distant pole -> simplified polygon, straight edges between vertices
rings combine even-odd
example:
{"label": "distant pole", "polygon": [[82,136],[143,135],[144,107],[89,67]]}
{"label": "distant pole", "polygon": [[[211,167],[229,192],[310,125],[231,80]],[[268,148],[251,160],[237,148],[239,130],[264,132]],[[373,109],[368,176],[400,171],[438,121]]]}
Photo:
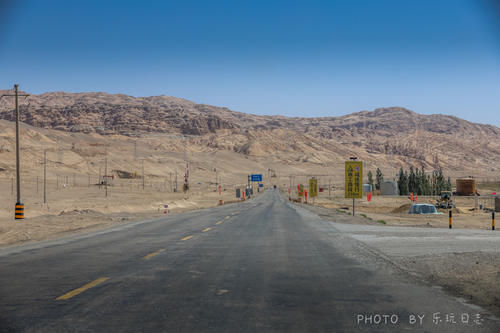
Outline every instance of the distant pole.
{"label": "distant pole", "polygon": [[144,166],[144,159],[142,159],[142,188],[144,191],[145,187],[145,181]]}
{"label": "distant pole", "polygon": [[36,192],[38,195],[39,191],[39,178],[37,175],[36,180],[36,189],[37,187]]}
{"label": "distant pole", "polygon": [[105,183],[105,197],[109,196],[108,195],[108,185],[107,168],[107,146],[105,146],[105,169],[104,173]]}
{"label": "distant pole", "polygon": [[44,169],[43,192],[43,199],[44,205],[46,202],[46,168],[47,164],[46,157],[46,150],[44,150]]}
{"label": "distant pole", "polygon": [[135,139],[134,144],[134,160],[137,160],[137,139]]}
{"label": "distant pole", "polygon": [[218,172],[216,169],[216,180],[215,178],[216,192],[218,189],[218,181],[219,183],[218,178]]}
{"label": "distant pole", "polygon": [[175,192],[179,191],[178,190],[178,181],[177,174],[177,170],[175,170]]}

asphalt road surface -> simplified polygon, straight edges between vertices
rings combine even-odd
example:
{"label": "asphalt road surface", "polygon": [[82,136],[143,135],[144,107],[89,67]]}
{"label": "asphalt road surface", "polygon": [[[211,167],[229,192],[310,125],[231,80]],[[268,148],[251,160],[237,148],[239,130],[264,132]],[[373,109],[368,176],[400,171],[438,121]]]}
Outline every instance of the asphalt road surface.
{"label": "asphalt road surface", "polygon": [[306,332],[400,332],[404,331],[429,332],[500,332],[499,323],[481,309],[446,294],[440,289],[426,284],[398,269],[371,247],[310,212],[287,202],[276,191],[270,190],[255,199],[242,203],[170,216],[163,219],[131,224],[104,231],[47,242],[0,249],[0,332]]}

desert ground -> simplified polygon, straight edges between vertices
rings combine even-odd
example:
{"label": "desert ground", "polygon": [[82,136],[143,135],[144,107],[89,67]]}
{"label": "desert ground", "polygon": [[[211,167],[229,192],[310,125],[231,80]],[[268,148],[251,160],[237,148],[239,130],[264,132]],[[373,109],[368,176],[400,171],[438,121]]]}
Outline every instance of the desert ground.
{"label": "desert ground", "polygon": [[[421,215],[407,214],[411,204],[410,199],[404,196],[373,196],[369,203],[365,195],[362,199],[356,199],[355,205],[356,223],[424,227],[449,228],[449,218],[448,211],[444,209],[439,209],[439,215]],[[475,198],[471,196],[454,196],[452,200],[456,203],[456,208],[452,209],[452,228],[481,229],[491,229],[492,215],[492,211],[494,208],[494,197],[487,195],[488,190],[480,190],[484,195],[477,197],[478,207],[484,207],[475,211]],[[352,215],[352,199],[345,199],[340,191],[337,191],[330,196],[326,193],[319,193],[319,196],[313,200],[309,199],[308,204],[323,208],[329,211],[348,215]],[[424,203],[435,204],[439,196],[422,196],[417,198],[417,203]],[[292,199],[296,199],[297,195],[293,192]]]}

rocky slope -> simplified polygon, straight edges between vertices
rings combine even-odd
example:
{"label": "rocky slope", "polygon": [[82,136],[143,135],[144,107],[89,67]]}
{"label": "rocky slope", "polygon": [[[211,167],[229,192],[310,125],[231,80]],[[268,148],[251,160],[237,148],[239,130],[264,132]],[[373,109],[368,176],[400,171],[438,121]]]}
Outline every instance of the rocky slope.
{"label": "rocky slope", "polygon": [[[181,134],[189,137],[190,150],[226,150],[249,156],[262,157],[272,157],[288,163],[309,163],[325,165],[329,163],[340,163],[349,155],[356,155],[375,165],[396,167],[411,165],[424,165],[429,169],[440,167],[465,173],[480,170],[492,172],[500,160],[500,129],[494,126],[472,123],[452,116],[440,115],[422,115],[400,107],[380,108],[373,111],[363,111],[339,117],[304,118],[277,116],[260,116],[231,111],[226,108],[194,103],[183,99],[166,96],[143,97],[135,98],[127,95],[99,93],[73,93],[56,92],[30,96],[21,106],[22,121],[33,126],[72,132],[133,136],[157,134]],[[13,121],[13,98],[3,98],[0,102],[0,118]]]}

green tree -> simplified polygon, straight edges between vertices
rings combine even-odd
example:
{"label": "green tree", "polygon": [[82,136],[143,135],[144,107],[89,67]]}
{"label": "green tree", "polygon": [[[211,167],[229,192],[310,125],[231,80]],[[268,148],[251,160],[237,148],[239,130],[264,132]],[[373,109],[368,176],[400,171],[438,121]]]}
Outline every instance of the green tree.
{"label": "green tree", "polygon": [[427,175],[425,173],[425,166],[422,166],[419,177],[419,195],[429,195],[430,193],[429,179]]}
{"label": "green tree", "polygon": [[432,195],[432,178],[430,174],[426,176],[426,190],[425,195]]}
{"label": "green tree", "polygon": [[372,171],[370,171],[372,170],[368,171],[368,184],[370,184],[373,192],[374,188],[374,184]]}
{"label": "green tree", "polygon": [[407,172],[404,171],[402,167],[401,166],[399,173],[398,182],[399,194],[402,195],[408,195],[408,176]]}
{"label": "green tree", "polygon": [[384,180],[383,175],[380,169],[378,168],[377,167],[376,174],[376,189],[379,190],[380,190],[380,186],[383,181]]}
{"label": "green tree", "polygon": [[442,168],[440,168],[437,173],[436,182],[436,194],[440,196],[441,192],[446,190],[446,186],[443,173]]}
{"label": "green tree", "polygon": [[409,174],[408,179],[408,187],[409,193],[415,193],[416,191],[416,178],[415,171],[413,167],[414,166],[410,166]]}
{"label": "green tree", "polygon": [[417,168],[415,168],[415,192],[417,195],[421,195],[422,193],[422,175],[420,174],[420,170]]}

